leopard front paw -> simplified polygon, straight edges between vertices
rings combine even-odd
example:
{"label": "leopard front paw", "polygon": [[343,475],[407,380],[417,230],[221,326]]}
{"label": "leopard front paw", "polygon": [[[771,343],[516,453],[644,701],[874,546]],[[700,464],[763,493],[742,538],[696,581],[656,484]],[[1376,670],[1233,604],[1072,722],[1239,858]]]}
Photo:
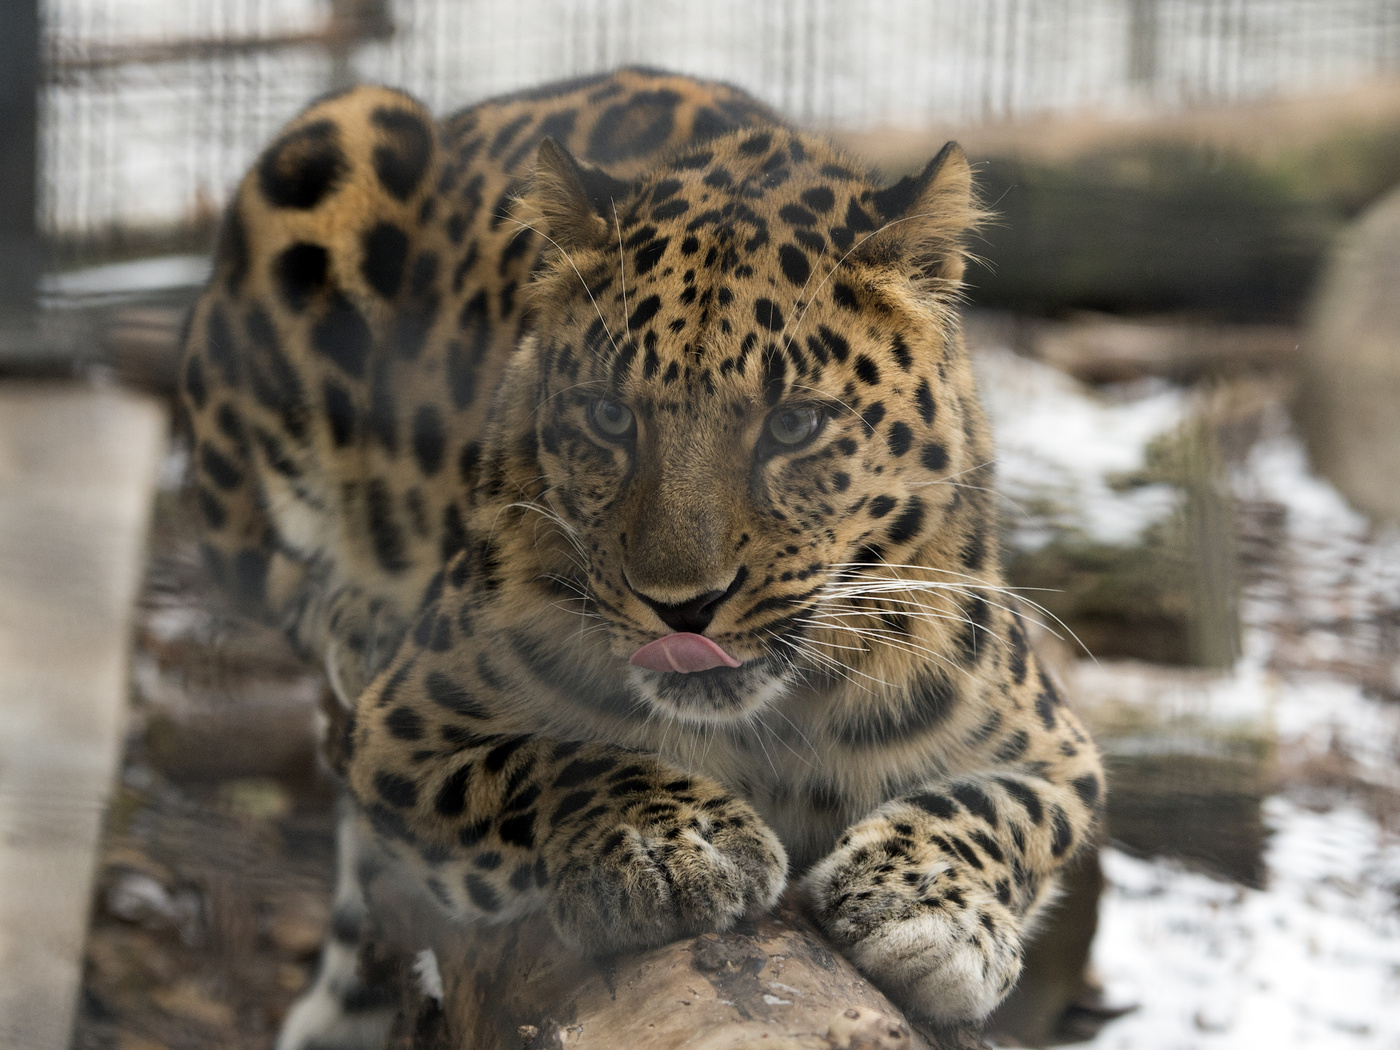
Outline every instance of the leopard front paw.
{"label": "leopard front paw", "polygon": [[921,873],[900,871],[881,857],[869,857],[864,850],[840,850],[816,866],[803,882],[803,896],[822,929],[853,963],[911,1015],[942,1024],[982,1020],[996,1007],[1016,983],[1022,964],[1020,931],[1015,919],[990,891],[974,880],[962,879],[950,868]]}
{"label": "leopard front paw", "polygon": [[739,918],[771,909],[785,885],[787,861],[781,842],[748,805],[732,798],[650,820],[624,819],[573,848],[554,881],[549,913],[558,934],[571,947],[589,954],[611,954],[654,947],[687,935],[727,929]]}

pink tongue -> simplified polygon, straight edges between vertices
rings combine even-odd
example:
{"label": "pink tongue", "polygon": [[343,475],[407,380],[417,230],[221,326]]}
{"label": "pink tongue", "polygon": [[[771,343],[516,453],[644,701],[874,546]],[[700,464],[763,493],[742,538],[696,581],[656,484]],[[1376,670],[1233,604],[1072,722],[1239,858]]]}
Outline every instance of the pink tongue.
{"label": "pink tongue", "polygon": [[630,664],[654,671],[686,673],[702,671],[722,666],[737,668],[742,664],[709,638],[693,633],[673,633],[645,645],[632,655]]}

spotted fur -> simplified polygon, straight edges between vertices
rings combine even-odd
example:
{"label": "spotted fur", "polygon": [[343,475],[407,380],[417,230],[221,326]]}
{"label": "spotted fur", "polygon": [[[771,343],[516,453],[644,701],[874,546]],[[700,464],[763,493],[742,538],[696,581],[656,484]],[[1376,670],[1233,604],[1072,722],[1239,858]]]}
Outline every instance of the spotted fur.
{"label": "spotted fur", "polygon": [[[211,572],[321,662],[353,716],[344,743],[361,824],[454,917],[500,922],[546,908],[565,942],[598,953],[650,946],[771,907],[791,871],[830,938],[914,1015],[940,1022],[984,1017],[1016,981],[1027,927],[1052,892],[1056,870],[1090,838],[1105,790],[1096,751],[1032,650],[999,572],[990,439],[957,322],[966,230],[978,219],[964,155],[951,143],[919,174],[882,187],[860,163],[725,86],[634,69],[482,103],[438,124],[404,94],[366,87],[320,101],[295,120],[252,169],[230,210],[212,282],[193,316],[182,378]],[[685,675],[629,667],[630,653],[674,629],[706,634],[743,664]]]}

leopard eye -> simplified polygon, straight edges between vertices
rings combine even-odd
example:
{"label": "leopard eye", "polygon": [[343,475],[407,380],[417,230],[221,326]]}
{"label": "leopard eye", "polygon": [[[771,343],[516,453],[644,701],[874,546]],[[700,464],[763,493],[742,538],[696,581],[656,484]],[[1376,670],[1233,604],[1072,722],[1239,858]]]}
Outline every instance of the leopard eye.
{"label": "leopard eye", "polygon": [[592,426],[603,436],[614,440],[625,437],[633,430],[635,420],[633,412],[625,405],[620,402],[606,398],[594,398],[590,404],[588,414]]}
{"label": "leopard eye", "polygon": [[820,408],[808,405],[781,407],[769,416],[767,428],[769,434],[780,446],[795,447],[811,439],[821,427],[824,418]]}

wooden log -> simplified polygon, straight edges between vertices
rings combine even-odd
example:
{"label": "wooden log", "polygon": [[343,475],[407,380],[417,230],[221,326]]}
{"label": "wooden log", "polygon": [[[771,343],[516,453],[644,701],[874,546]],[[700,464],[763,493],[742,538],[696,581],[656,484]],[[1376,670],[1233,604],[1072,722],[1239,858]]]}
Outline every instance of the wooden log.
{"label": "wooden log", "polygon": [[[986,1046],[972,1029],[933,1030],[912,1024],[887,998],[829,945],[788,894],[775,911],[722,934],[702,934],[630,957],[601,960],[580,957],[561,945],[543,916],[499,927],[451,925],[397,893],[388,880],[375,880],[369,890],[382,935],[363,960],[366,972],[399,988],[402,1008],[391,1046],[399,1050],[589,1050],[971,1050]],[[410,959],[426,946],[433,950],[442,982],[442,1002],[423,994]]]}
{"label": "wooden log", "polygon": [[1030,342],[1033,356],[1087,383],[1109,383],[1130,381],[1151,376],[1183,383],[1289,370],[1295,365],[1300,335],[1292,326],[1275,324],[1213,324],[1164,318],[1131,321],[1087,313],[1067,322],[1044,322],[1036,326]]}
{"label": "wooden log", "polygon": [[969,267],[968,281],[973,302],[1034,313],[1055,314],[1078,310],[1105,310],[1117,313],[1166,313],[1186,310],[1221,320],[1276,321],[1292,319],[1339,224],[1330,208],[1300,187],[1278,181],[1268,169],[1228,155],[1211,158],[1188,146],[1154,145],[1084,157],[1063,165],[1049,165],[1013,158],[979,158],[978,186],[986,201],[994,202],[999,221],[987,227],[978,255],[987,262]]}
{"label": "wooden log", "polygon": [[181,326],[189,308],[185,306],[148,306],[119,307],[102,320],[101,348],[122,382],[134,388],[164,396],[171,396],[176,388],[180,348],[179,339]]}
{"label": "wooden log", "polygon": [[1080,663],[1066,676],[1105,759],[1109,774],[1107,832],[1114,842],[1144,856],[1173,856],[1205,871],[1257,889],[1267,874],[1264,858],[1267,833],[1262,806],[1276,784],[1276,738],[1268,720],[1259,716],[1224,719],[1212,713],[1209,688],[1216,679],[1211,673],[1125,662]]}

